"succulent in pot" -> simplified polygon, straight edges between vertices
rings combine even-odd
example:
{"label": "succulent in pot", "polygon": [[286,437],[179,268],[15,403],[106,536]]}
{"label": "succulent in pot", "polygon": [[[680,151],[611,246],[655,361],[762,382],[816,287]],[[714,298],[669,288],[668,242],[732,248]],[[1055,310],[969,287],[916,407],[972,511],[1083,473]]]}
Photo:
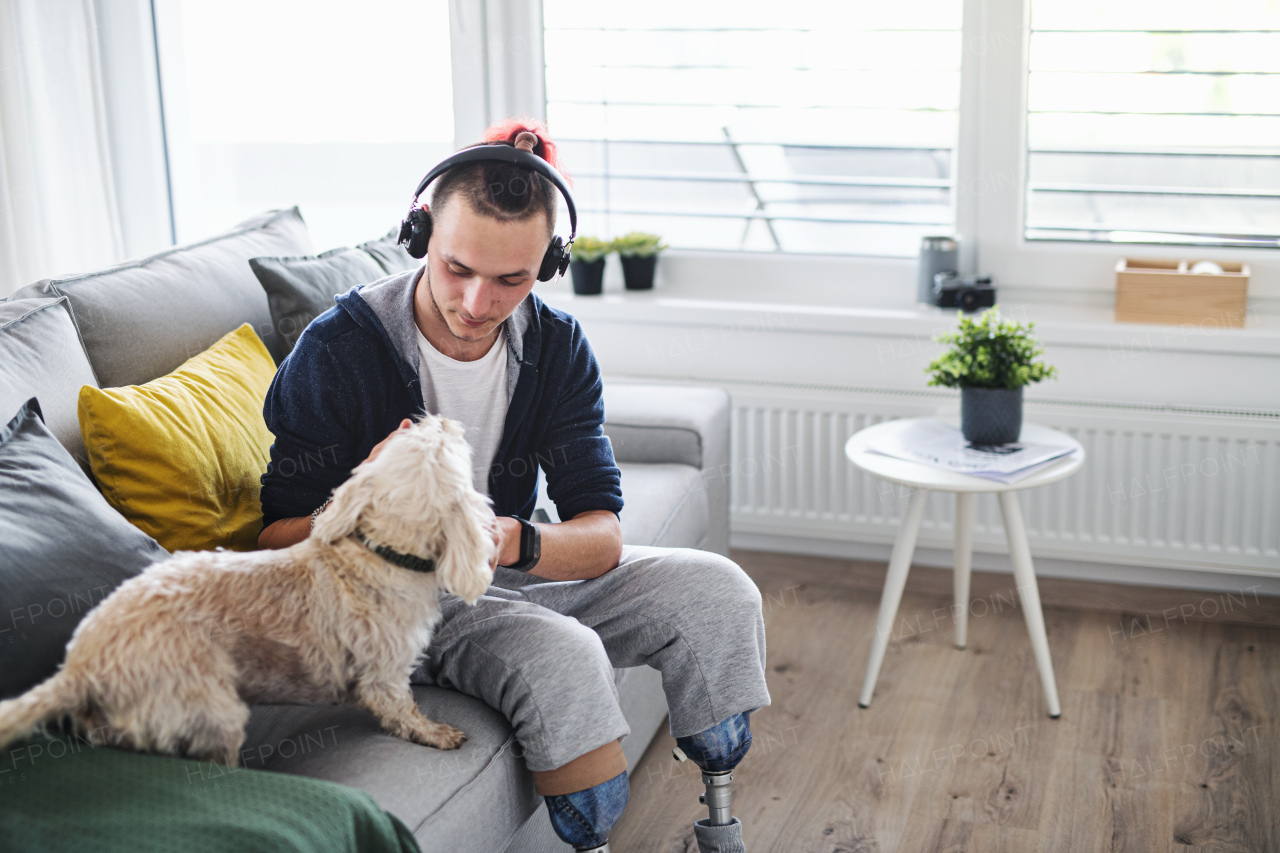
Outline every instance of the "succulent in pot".
{"label": "succulent in pot", "polygon": [[619,254],[623,269],[625,287],[630,290],[645,290],[652,289],[658,253],[667,248],[659,236],[642,232],[634,231],[613,240],[613,250]]}
{"label": "succulent in pot", "polygon": [[603,278],[607,254],[612,250],[612,244],[608,241],[603,241],[589,235],[582,235],[575,239],[572,248],[571,272],[574,293],[584,295],[593,295],[602,293]]}
{"label": "succulent in pot", "polygon": [[961,428],[966,440],[974,446],[999,446],[1019,440],[1022,421],[1023,388],[1029,384],[1056,377],[1056,368],[1036,359],[1045,352],[1032,333],[1034,323],[1021,324],[1001,318],[997,305],[975,318],[958,313],[959,326],[956,331],[938,336],[935,340],[952,347],[931,362],[925,371],[930,375],[929,385],[959,388],[961,392]]}

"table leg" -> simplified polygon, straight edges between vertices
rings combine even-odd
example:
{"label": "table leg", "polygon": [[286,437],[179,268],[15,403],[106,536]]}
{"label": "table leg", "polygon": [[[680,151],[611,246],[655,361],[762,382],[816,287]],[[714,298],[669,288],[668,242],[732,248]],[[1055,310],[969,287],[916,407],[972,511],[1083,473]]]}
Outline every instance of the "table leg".
{"label": "table leg", "polygon": [[859,703],[860,707],[868,708],[887,648],[893,625],[903,592],[922,519],[928,493],[926,489],[914,489],[908,507],[897,536],[888,569],[877,621],[876,631]]}
{"label": "table leg", "polygon": [[955,636],[954,641],[957,649],[965,649],[967,644],[967,621],[970,590],[972,551],[973,493],[967,492],[957,492],[956,499],[954,568],[954,590]]}
{"label": "table leg", "polygon": [[1015,579],[1034,653],[1041,678],[1050,718],[1058,718],[1061,713],[1047,637],[1034,570],[1017,493],[1013,491],[1005,491],[998,494],[1011,555]]}

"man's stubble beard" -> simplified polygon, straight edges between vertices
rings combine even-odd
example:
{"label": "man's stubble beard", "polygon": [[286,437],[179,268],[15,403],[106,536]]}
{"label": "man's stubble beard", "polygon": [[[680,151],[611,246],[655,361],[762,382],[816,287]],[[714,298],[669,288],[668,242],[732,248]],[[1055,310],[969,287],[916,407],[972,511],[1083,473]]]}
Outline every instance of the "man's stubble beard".
{"label": "man's stubble beard", "polygon": [[425,275],[429,300],[431,308],[435,315],[441,322],[449,334],[456,340],[471,344],[478,343],[495,334],[501,326],[501,322],[489,333],[475,339],[463,337],[454,332],[435,299],[431,277],[430,260],[425,266]]}

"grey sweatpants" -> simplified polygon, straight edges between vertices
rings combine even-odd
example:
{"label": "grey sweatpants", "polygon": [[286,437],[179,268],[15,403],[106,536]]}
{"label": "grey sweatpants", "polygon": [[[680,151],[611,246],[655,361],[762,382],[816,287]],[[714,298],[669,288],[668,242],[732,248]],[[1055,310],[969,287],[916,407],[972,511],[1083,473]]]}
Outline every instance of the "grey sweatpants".
{"label": "grey sweatpants", "polygon": [[618,567],[597,578],[572,581],[552,581],[499,566],[492,586],[473,608],[449,593],[441,596],[442,618],[412,683],[445,686],[478,698],[502,712],[512,724],[530,771],[549,770],[631,732],[618,703],[613,668],[648,665],[660,670],[669,709],[672,736],[694,735],[733,715],[771,703],[765,682],[765,641],[760,592],[738,565],[720,555],[696,550],[625,546]]}

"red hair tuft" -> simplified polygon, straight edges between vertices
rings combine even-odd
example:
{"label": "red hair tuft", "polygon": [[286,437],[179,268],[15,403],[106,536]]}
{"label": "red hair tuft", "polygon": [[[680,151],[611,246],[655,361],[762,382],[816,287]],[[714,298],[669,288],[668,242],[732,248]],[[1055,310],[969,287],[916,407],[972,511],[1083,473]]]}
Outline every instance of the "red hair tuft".
{"label": "red hair tuft", "polygon": [[569,176],[559,161],[557,147],[552,140],[544,123],[539,120],[527,117],[511,118],[493,123],[484,133],[483,143],[505,143],[513,145],[516,138],[521,132],[530,132],[538,138],[538,142],[533,151],[563,175],[569,181]]}

